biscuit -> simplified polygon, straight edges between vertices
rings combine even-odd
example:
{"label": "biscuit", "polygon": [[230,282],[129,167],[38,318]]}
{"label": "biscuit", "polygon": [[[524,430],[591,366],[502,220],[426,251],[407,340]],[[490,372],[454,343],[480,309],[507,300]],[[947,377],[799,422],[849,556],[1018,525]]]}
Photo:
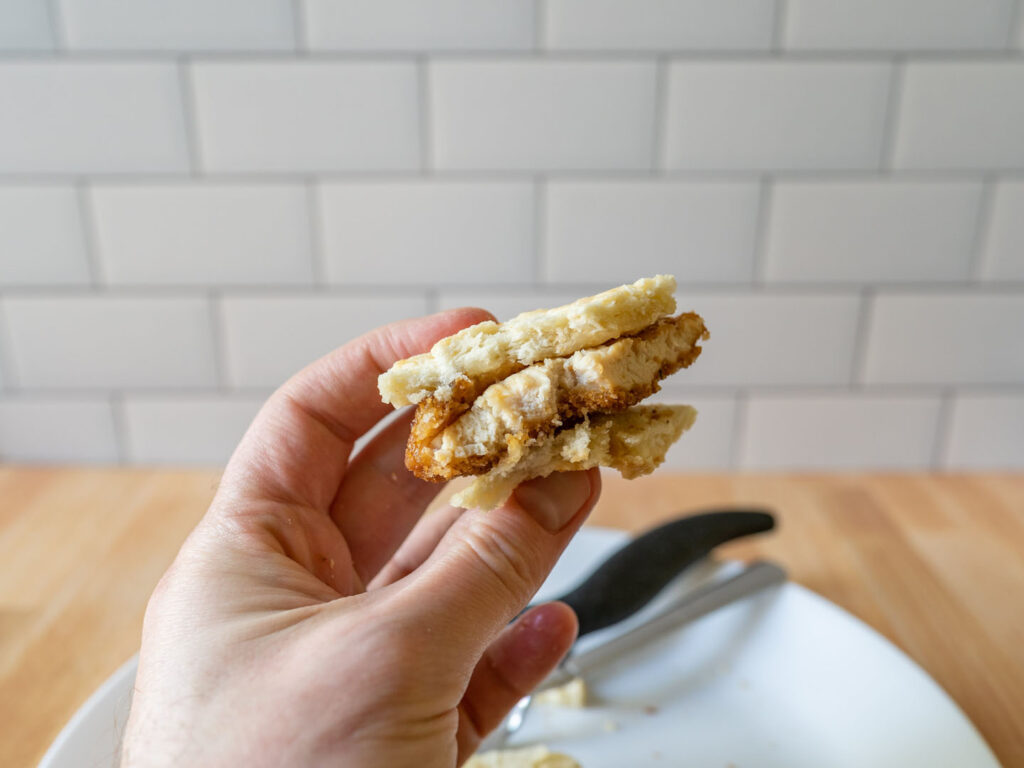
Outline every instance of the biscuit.
{"label": "biscuit", "polygon": [[581,349],[597,346],[617,337],[635,333],[675,311],[675,278],[661,275],[615,288],[558,308],[524,313],[503,323],[488,321],[470,327],[437,342],[429,352],[396,362],[389,370],[379,376],[378,387],[383,401],[397,407],[419,403],[430,395],[440,402],[453,401],[464,407],[489,385],[529,365],[550,358],[567,356]]}
{"label": "biscuit", "polygon": [[668,449],[696,420],[696,411],[690,406],[636,406],[620,412],[586,417],[579,423],[512,448],[498,464],[485,474],[475,477],[471,484],[453,496],[451,503],[459,507],[491,510],[505,502],[519,483],[532,478],[547,476],[553,472],[583,470],[598,466],[615,468],[627,479],[648,474],[663,462]]}
{"label": "biscuit", "polygon": [[664,318],[634,335],[608,342],[596,348],[580,350],[567,357],[550,359],[534,364],[495,383],[477,397],[467,411],[453,420],[451,405],[431,397],[419,404],[406,451],[406,466],[421,479],[442,480],[469,474],[480,474],[492,468],[513,448],[594,412],[612,412],[631,407],[659,389],[659,380],[691,364],[702,350],[697,342],[708,335],[701,317],[691,312],[672,318]]}

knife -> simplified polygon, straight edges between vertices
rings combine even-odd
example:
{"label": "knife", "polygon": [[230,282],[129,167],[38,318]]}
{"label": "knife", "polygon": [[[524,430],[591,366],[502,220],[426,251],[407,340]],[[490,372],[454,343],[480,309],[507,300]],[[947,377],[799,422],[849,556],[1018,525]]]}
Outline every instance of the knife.
{"label": "knife", "polygon": [[775,523],[771,513],[761,509],[724,509],[685,516],[653,528],[631,540],[610,556],[580,584],[562,596],[552,599],[567,603],[576,613],[579,623],[579,637],[604,628],[628,618],[649,603],[669,582],[721,544],[734,539],[771,530]]}
{"label": "knife", "polygon": [[600,645],[581,652],[573,652],[529,694],[520,699],[497,728],[484,739],[479,749],[485,751],[503,747],[511,735],[523,725],[536,693],[566,684],[576,677],[585,679],[612,661],[676,628],[693,621],[721,607],[744,598],[771,586],[785,583],[787,576],[785,570],[776,564],[759,560],[746,567],[739,573],[727,579],[714,582],[679,597],[642,623]]}

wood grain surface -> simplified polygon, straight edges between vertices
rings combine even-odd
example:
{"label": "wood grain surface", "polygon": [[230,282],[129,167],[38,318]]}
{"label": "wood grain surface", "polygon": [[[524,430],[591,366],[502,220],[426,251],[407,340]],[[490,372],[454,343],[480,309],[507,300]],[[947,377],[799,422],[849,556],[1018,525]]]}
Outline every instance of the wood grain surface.
{"label": "wood grain surface", "polygon": [[[660,475],[629,483],[610,477],[590,523],[637,531],[681,512],[737,504],[770,506],[781,521],[776,534],[727,546],[724,555],[739,558],[770,557],[787,565],[793,579],[830,599],[876,628],[925,668],[958,701],[1007,768],[1024,767],[1024,475]],[[0,767],[34,766],[62,726],[89,694],[137,649],[146,597],[215,492],[217,473],[203,471],[0,468]]]}

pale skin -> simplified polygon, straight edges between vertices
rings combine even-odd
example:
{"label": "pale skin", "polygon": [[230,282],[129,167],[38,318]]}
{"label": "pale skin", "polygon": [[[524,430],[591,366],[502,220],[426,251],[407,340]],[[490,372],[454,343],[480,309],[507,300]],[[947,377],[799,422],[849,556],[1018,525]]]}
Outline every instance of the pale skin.
{"label": "pale skin", "polygon": [[136,690],[126,734],[122,765],[128,768],[151,766],[405,766],[450,768],[462,764],[513,705],[557,664],[575,639],[577,624],[571,609],[559,602],[540,606],[509,625],[536,591],[597,500],[601,483],[597,472],[558,474],[522,485],[502,508],[486,513],[448,508],[422,514],[441,486],[417,481],[402,465],[410,415],[400,416],[353,456],[353,443],[390,412],[376,393],[376,376],[399,359],[427,350],[436,340],[491,316],[481,310],[463,309],[384,327],[336,350],[296,375],[268,400],[229,462],[214,501],[157,587],[146,611]]}

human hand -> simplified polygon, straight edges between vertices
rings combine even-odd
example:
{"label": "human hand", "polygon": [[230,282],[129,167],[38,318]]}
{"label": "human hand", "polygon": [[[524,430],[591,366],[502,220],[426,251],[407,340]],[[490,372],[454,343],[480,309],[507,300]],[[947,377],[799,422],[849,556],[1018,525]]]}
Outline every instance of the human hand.
{"label": "human hand", "polygon": [[146,613],[139,667],[122,759],[125,768],[148,766],[456,766],[466,759],[512,705],[554,667],[575,639],[576,621],[570,607],[555,603],[536,608],[508,626],[538,588],[595,503],[601,487],[597,471],[557,475],[523,484],[502,508],[485,513],[448,508],[420,517],[440,487],[414,478],[402,465],[410,413],[385,427],[350,461],[354,441],[391,411],[377,396],[376,377],[396,360],[427,350],[436,340],[490,317],[481,310],[464,309],[388,326],[353,341],[303,370],[278,390],[262,408],[228,464],[214,501],[153,593]]}

